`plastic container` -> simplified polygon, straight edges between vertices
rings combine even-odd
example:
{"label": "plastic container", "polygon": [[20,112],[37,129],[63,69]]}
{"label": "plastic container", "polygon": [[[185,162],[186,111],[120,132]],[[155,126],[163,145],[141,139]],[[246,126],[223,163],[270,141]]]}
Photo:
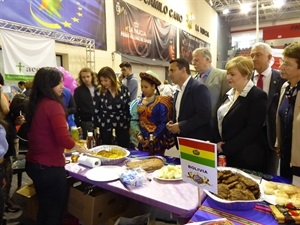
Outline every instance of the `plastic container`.
{"label": "plastic container", "polygon": [[74,140],[74,141],[78,142],[79,140],[79,132],[77,127],[76,126],[72,126],[71,129],[71,135]]}

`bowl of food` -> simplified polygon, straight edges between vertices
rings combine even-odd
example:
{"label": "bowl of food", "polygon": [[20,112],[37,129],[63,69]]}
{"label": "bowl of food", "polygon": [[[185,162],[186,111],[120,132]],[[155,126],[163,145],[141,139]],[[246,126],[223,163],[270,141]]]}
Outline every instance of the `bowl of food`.
{"label": "bowl of food", "polygon": [[255,179],[248,174],[239,169],[228,167],[218,167],[218,194],[214,194],[206,190],[203,191],[213,200],[215,204],[222,208],[232,210],[248,210],[254,208],[257,202],[260,202],[264,200],[262,187],[259,183],[259,181]]}
{"label": "bowl of food", "polygon": [[130,154],[130,152],[124,148],[114,145],[100,145],[102,146],[98,146],[91,149],[91,153],[90,154],[91,156],[99,158],[101,160],[101,164],[104,165],[113,165],[118,164],[124,161]]}

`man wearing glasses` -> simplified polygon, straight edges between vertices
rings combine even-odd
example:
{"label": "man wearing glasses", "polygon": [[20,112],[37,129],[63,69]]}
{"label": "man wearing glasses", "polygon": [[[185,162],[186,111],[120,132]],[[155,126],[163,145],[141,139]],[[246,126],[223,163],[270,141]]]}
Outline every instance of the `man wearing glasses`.
{"label": "man wearing glasses", "polygon": [[266,173],[276,175],[277,171],[279,162],[279,158],[276,153],[274,148],[275,144],[276,136],[276,114],[280,93],[281,87],[284,81],[280,76],[280,72],[271,68],[272,57],[272,51],[271,46],[265,43],[259,42],[254,44],[251,50],[250,55],[252,59],[254,66],[255,72],[254,70],[253,79],[255,85],[265,91],[268,95],[267,111],[266,120],[264,126],[264,134],[266,135],[266,139],[268,143],[267,155],[266,162]]}
{"label": "man wearing glasses", "polygon": [[128,88],[130,93],[130,97],[131,101],[137,98],[138,86],[138,82],[136,78],[134,76],[132,72],[132,67],[130,63],[128,62],[122,62],[119,66],[121,69],[121,73],[118,78],[118,80]]}

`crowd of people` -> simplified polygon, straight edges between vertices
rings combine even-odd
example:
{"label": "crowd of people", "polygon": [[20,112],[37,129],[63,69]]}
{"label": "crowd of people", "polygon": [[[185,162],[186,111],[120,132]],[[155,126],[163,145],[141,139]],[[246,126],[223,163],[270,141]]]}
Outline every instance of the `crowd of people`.
{"label": "crowd of people", "polygon": [[[132,66],[128,61],[120,64],[121,73],[118,77],[111,67],[102,67],[97,74],[89,68],[82,68],[77,77],[78,85],[73,94],[64,88],[62,72],[58,68],[43,67],[38,70],[30,87],[30,91],[25,108],[20,109],[24,114],[11,114],[9,105],[1,92],[0,131],[0,178],[6,177],[3,162],[16,132],[11,132],[8,127],[24,123],[28,128],[28,152],[26,156],[26,172],[33,181],[39,202],[37,224],[59,224],[62,219],[67,187],[63,153],[65,148],[84,153],[90,151],[73,140],[69,133],[69,116],[73,116],[75,125],[82,128],[84,138],[97,127],[100,131],[102,144],[113,144],[113,130],[115,130],[117,144],[123,147],[143,151],[150,151],[150,140],[155,144],[151,147],[155,154],[164,155],[166,150],[176,145],[176,137],[187,137],[216,143],[218,152],[226,156],[228,166],[258,171],[263,173],[276,174],[279,166],[280,175],[299,185],[300,173],[299,141],[300,131],[300,43],[292,43],[284,49],[279,71],[271,69],[272,49],[267,43],[257,43],[251,49],[250,57],[238,56],[228,61],[224,70],[212,67],[212,55],[207,48],[194,49],[192,62],[197,74],[192,77],[189,62],[183,58],[172,59],[169,64],[168,77],[173,84],[164,87],[158,75],[151,70],[139,72],[140,83],[132,72]],[[0,192],[0,219],[3,213],[3,206],[8,193]],[[138,82],[141,86],[141,96],[138,98]],[[4,118],[7,114],[10,118],[9,122]],[[20,83],[22,89],[24,84]],[[12,137],[7,138],[10,133]]]}

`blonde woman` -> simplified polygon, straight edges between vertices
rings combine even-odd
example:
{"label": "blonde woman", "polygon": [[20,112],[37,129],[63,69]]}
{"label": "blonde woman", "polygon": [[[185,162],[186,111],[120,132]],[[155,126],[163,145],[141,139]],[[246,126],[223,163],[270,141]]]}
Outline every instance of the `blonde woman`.
{"label": "blonde woman", "polygon": [[218,136],[216,141],[219,153],[221,153],[227,156],[227,166],[242,168],[264,172],[266,141],[263,132],[263,125],[265,120],[267,109],[267,94],[262,90],[256,87],[250,78],[253,70],[253,62],[250,58],[239,56],[228,61],[226,65],[227,75],[227,80],[231,88],[226,94],[226,96],[217,111],[218,126]]}

